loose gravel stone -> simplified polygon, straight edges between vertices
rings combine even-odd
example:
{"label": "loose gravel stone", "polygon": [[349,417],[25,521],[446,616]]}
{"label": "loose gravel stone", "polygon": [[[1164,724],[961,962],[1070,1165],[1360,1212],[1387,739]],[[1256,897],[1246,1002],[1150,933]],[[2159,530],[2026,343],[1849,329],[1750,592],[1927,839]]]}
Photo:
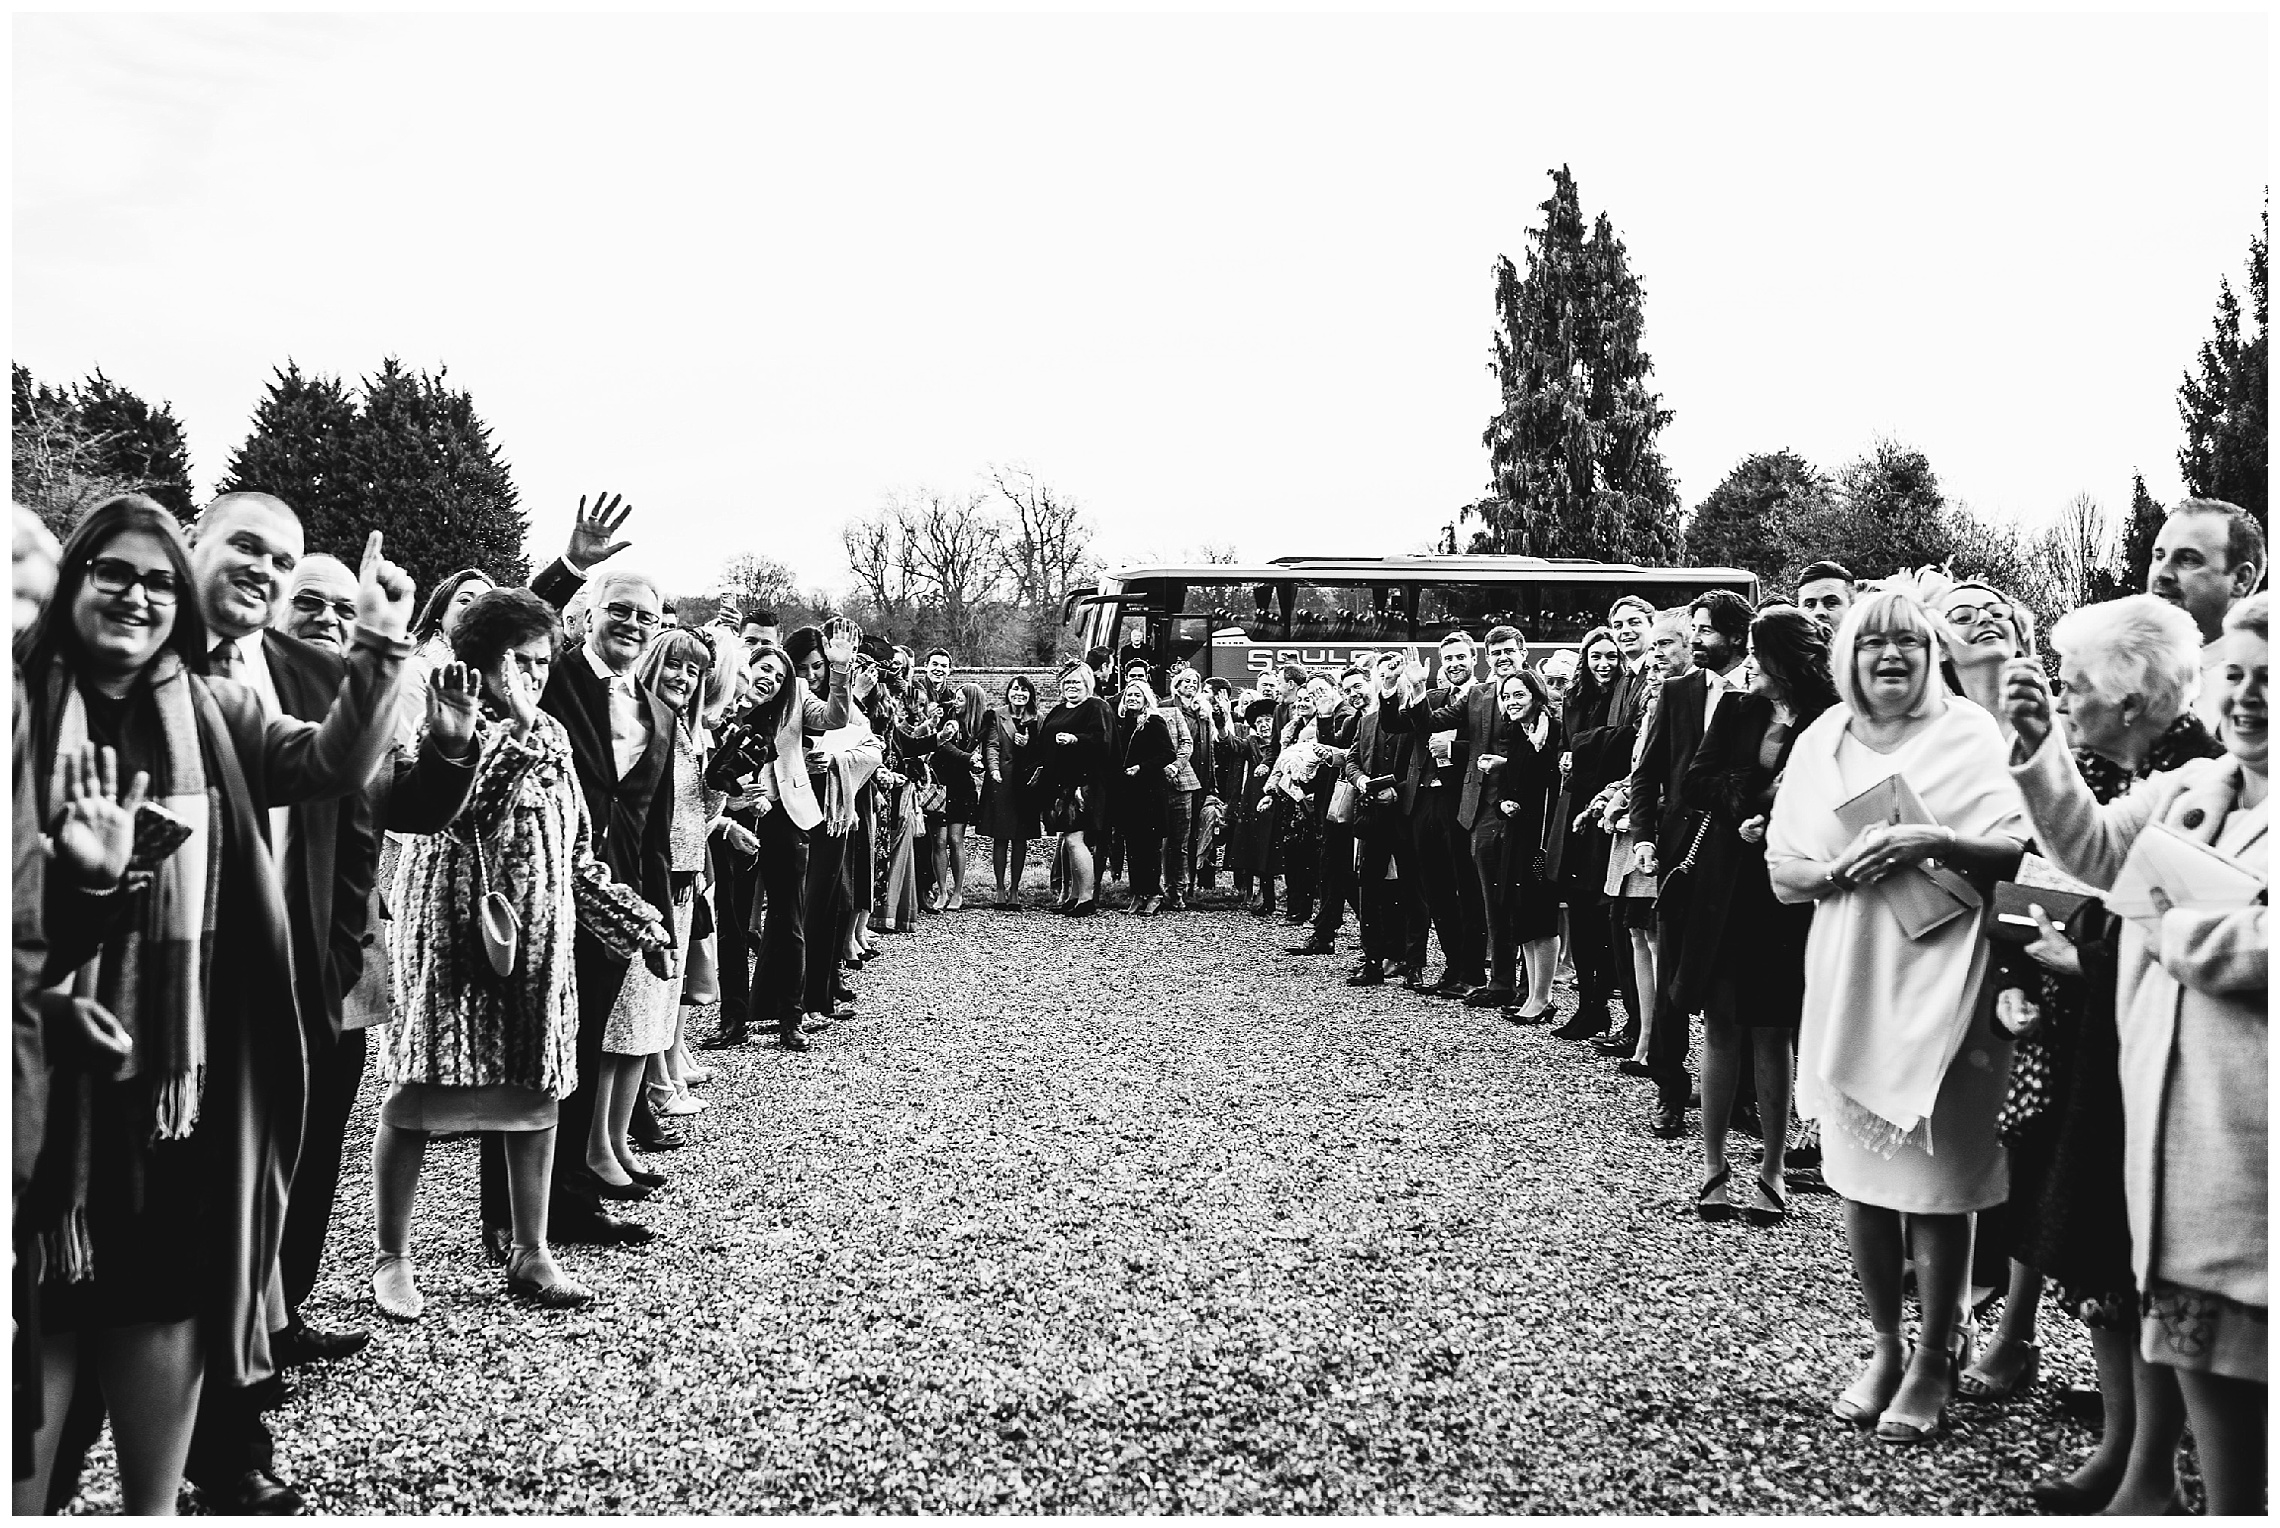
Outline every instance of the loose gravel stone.
{"label": "loose gravel stone", "polygon": [[[2025,1484],[2084,1455],[2095,1438],[2055,1409],[2056,1387],[2092,1371],[2080,1328],[2046,1308],[2044,1384],[2007,1407],[1956,1406],[1946,1435],[1923,1449],[1884,1446],[1827,1412],[1867,1351],[1835,1199],[1799,1193],[1786,1226],[1704,1225],[1691,1211],[1700,1147],[1650,1137],[1651,1089],[1584,1047],[1445,1001],[1341,984],[1351,962],[1286,956],[1297,931],[1216,905],[1144,921],[1112,911],[1085,922],[981,908],[926,918],[858,979],[861,1012],[796,1057],[765,1046],[707,1055],[709,1111],[677,1122],[692,1144],[654,1160],[672,1181],[636,1214],[660,1233],[645,1249],[560,1249],[601,1300],[567,1316],[518,1308],[479,1248],[473,1139],[432,1145],[413,1237],[428,1314],[409,1327],[386,1322],[370,1303],[368,1145],[380,1087],[368,1081],[353,1131],[326,1277],[307,1315],[377,1332],[357,1358],[304,1370],[273,1423],[281,1474],[334,1514],[687,1512],[1988,1513],[2023,1511]],[[79,1507],[116,1509],[107,1443]],[[1756,1143],[1736,1140],[1736,1175],[1750,1170]]]}

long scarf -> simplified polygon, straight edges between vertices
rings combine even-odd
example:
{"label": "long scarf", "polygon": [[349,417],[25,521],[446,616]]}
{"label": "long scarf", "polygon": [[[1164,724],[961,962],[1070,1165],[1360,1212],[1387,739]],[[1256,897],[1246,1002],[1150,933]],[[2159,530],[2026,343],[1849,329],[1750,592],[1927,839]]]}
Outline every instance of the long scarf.
{"label": "long scarf", "polygon": [[[206,1063],[206,996],[223,858],[215,838],[223,804],[205,776],[191,677],[177,654],[165,651],[151,666],[146,689],[161,725],[149,796],[191,826],[191,836],[153,872],[134,872],[118,894],[139,899],[102,951],[68,979],[73,995],[95,999],[117,1017],[132,1039],[131,1053],[119,1077],[148,1079],[153,1140],[186,1139],[197,1126]],[[85,1218],[92,1147],[91,1094],[83,1087],[59,1091],[51,1109],[50,1149],[68,1141],[69,1166],[58,1169],[65,1198],[52,1224],[41,1228],[42,1263],[69,1283],[93,1277],[92,1246]],[[60,662],[46,676],[47,757],[54,763],[47,798],[61,800],[61,761],[90,742],[86,705]]]}

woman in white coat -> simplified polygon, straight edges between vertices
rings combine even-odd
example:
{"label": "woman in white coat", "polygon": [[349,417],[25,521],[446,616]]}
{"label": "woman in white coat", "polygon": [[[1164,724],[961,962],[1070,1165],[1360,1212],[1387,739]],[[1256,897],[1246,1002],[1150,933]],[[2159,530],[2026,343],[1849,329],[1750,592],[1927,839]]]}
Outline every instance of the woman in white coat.
{"label": "woman in white coat", "polygon": [[[2267,1338],[2268,907],[2261,891],[2245,905],[2180,906],[2160,893],[2155,918],[2128,922],[2121,940],[2117,1002],[2125,1131],[2124,1165],[2134,1267],[2142,1300],[2141,1341],[2144,1358],[2178,1370],[2212,1514],[2261,1513],[2264,1493]],[[2033,664],[2011,665],[2005,698],[2018,735],[2015,774],[2044,851],[2070,873],[2100,888],[2114,884],[2140,835],[2156,822],[2231,859],[2268,886],[2268,594],[2258,594],[2228,615],[2215,704],[2227,753],[2155,776],[2115,802],[2098,806],[2051,726],[2050,692]]]}

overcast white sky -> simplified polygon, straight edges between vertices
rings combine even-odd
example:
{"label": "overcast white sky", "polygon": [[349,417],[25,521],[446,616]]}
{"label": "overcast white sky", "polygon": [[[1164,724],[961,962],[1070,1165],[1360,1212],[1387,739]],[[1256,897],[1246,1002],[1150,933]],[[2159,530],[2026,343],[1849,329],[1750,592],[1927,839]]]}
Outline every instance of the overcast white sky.
{"label": "overcast white sky", "polygon": [[735,551],[774,555],[810,584],[843,585],[837,527],[902,486],[967,484],[988,461],[1025,460],[1089,507],[1111,560],[1232,542],[1242,554],[1414,551],[1485,482],[1491,259],[1520,253],[1553,164],[1573,166],[1588,215],[1609,210],[1648,289],[1647,339],[1674,422],[1663,441],[1690,507],[1745,453],[1787,447],[1832,470],[1886,433],[1926,450],[1953,497],[2037,522],[2084,489],[2120,508],[2136,466],[2162,498],[2177,491],[2175,386],[2209,327],[2219,276],[2239,278],[2267,179],[2267,22],[2244,14],[2209,17],[935,16],[15,17],[13,357],[49,381],[101,368],[184,418],[201,493],[216,483],[275,364],[360,376],[390,353],[469,387],[514,467],[541,559],[558,545],[580,492],[613,487],[636,503],[634,562],[689,590]]}

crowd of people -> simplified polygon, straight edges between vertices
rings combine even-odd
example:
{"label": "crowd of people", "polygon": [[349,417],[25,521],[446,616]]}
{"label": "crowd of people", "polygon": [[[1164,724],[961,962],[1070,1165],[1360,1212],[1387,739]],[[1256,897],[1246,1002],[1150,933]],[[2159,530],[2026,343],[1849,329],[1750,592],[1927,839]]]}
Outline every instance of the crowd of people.
{"label": "crowd of people", "polygon": [[[517,1299],[565,1310],[595,1297],[554,1248],[648,1241],[641,1214],[711,1074],[700,1056],[765,1040],[796,1053],[855,1016],[860,970],[925,916],[964,911],[1282,916],[1316,957],[1355,941],[1349,986],[1400,986],[1523,1026],[1565,1019],[1551,1032],[1652,1086],[1646,1128],[1700,1141],[1699,1215],[1778,1228],[1803,1181],[1839,1194],[1871,1351],[1830,1409],[1896,1446],[1926,1442],[1957,1401],[2001,1402],[2038,1378],[2043,1296],[2091,1331],[2101,1441],[2076,1470],[2031,1485],[2050,1511],[2166,1511],[2187,1423],[2212,1512],[2262,1510],[2265,1409],[2266,620],[2262,531],[2235,505],[2189,499],[2167,518],[2145,593],[2071,612],[2046,637],[2020,602],[1964,573],[1927,570],[1866,584],[1829,562],[1755,605],[1721,589],[1666,611],[1625,596],[1577,644],[1536,658],[1512,625],[1442,639],[1431,672],[1402,645],[1332,671],[1283,666],[1240,688],[1132,650],[985,687],[842,620],[787,631],[764,609],[681,626],[654,580],[613,566],[630,510],[614,496],[581,503],[567,551],[521,589],[467,568],[416,600],[375,532],[356,567],[308,550],[294,509],[270,494],[228,493],[191,530],[135,494],[92,509],[60,548],[17,512],[14,1279],[17,1511],[57,1510],[108,1411],[128,1510],[168,1513],[186,1477],[215,1511],[297,1513],[262,1420],[293,1365],[355,1354],[370,1334],[305,1321],[333,1216],[351,1110],[370,1071],[384,1094],[372,1147],[372,1308],[396,1323],[424,1315],[409,1229],[430,1137],[480,1132],[479,1236]],[[1735,1133],[1759,1138],[1756,1166],[1736,1176]]]}

